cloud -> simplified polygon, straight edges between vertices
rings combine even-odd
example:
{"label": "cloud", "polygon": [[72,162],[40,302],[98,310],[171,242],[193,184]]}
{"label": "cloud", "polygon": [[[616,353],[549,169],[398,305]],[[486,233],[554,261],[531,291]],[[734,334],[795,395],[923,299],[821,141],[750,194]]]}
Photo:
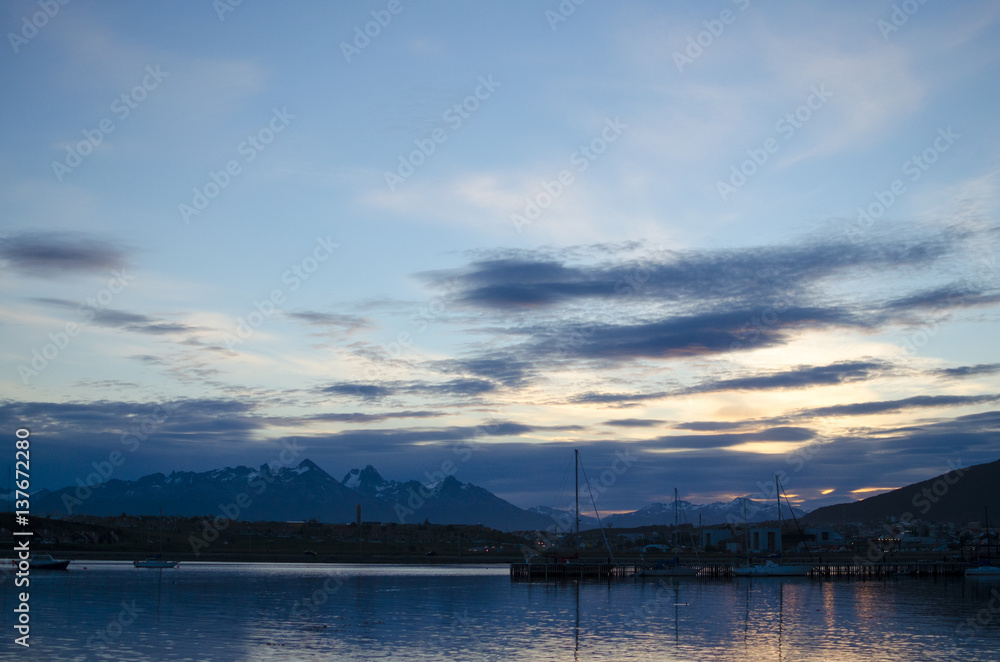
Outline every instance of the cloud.
{"label": "cloud", "polygon": [[350,333],[361,329],[372,328],[374,324],[367,318],[356,315],[340,313],[328,313],[313,311],[286,312],[288,318],[314,326],[326,328],[331,331],[337,331]]}
{"label": "cloud", "polygon": [[800,418],[866,415],[901,411],[907,409],[936,407],[959,406],[982,404],[1000,400],[1000,394],[995,395],[963,396],[948,395],[918,396],[892,401],[881,401],[830,406],[807,409],[798,412],[794,415]]}
{"label": "cloud", "polygon": [[768,428],[755,432],[724,433],[699,435],[666,435],[638,444],[642,447],[650,450],[675,449],[723,449],[753,442],[802,442],[811,440],[816,437],[816,433],[806,428],[781,426]]}
{"label": "cloud", "polygon": [[845,361],[823,366],[800,366],[793,369],[769,374],[706,382],[685,390],[684,393],[702,393],[733,390],[737,391],[798,389],[821,385],[836,385],[867,380],[884,373],[892,368],[889,363],[878,361]]}
{"label": "cloud", "polygon": [[519,387],[526,383],[532,371],[530,362],[519,360],[514,354],[500,354],[494,355],[432,362],[431,367],[442,372],[462,374],[470,374],[496,382],[508,387]]}
{"label": "cloud", "polygon": [[925,265],[940,259],[951,250],[954,239],[945,234],[911,242],[857,243],[834,240],[818,242],[709,251],[664,251],[651,254],[646,258],[590,265],[571,265],[557,255],[538,251],[497,251],[494,257],[484,256],[464,268],[418,274],[421,278],[435,287],[458,287],[458,299],[467,304],[499,309],[547,307],[582,299],[612,299],[626,294],[656,301],[697,304],[709,299],[719,303],[755,302],[793,293],[800,294],[823,279],[853,269],[887,269]]}
{"label": "cloud", "polygon": [[727,422],[705,421],[695,421],[676,424],[674,427],[677,429],[684,429],[694,431],[713,431],[730,430],[742,428],[752,424],[754,422]]}
{"label": "cloud", "polygon": [[984,374],[994,374],[1000,372],[1000,363],[992,364],[980,364],[968,366],[962,366],[951,368],[945,368],[932,371],[933,374],[943,378],[960,378]]}
{"label": "cloud", "polygon": [[591,391],[571,397],[569,401],[576,404],[608,404],[631,403],[646,400],[662,399],[670,394],[664,391],[649,393],[603,393]]}
{"label": "cloud", "polygon": [[1000,291],[996,288],[975,287],[966,282],[957,282],[951,284],[915,293],[890,301],[882,307],[887,311],[917,311],[927,309],[948,309],[988,305],[992,305],[1000,302]]}
{"label": "cloud", "polygon": [[601,424],[608,426],[627,427],[652,427],[663,423],[664,421],[657,419],[649,419],[627,418],[625,419],[615,419],[606,421]]}
{"label": "cloud", "polygon": [[470,378],[461,378],[442,382],[404,382],[396,381],[379,384],[367,384],[350,382],[333,384],[320,389],[321,393],[352,396],[368,400],[373,400],[400,394],[443,396],[469,397],[476,396],[496,390],[498,385],[488,380]]}
{"label": "cloud", "polygon": [[[572,249],[480,251],[466,267],[418,274],[433,287],[446,289],[457,304],[475,307],[493,317],[495,333],[522,340],[505,348],[520,365],[561,364],[595,360],[616,364],[635,360],[703,356],[780,347],[812,331],[851,329],[871,333],[892,325],[913,324],[913,313],[922,314],[930,306],[958,308],[996,303],[1000,295],[956,283],[922,289],[887,301],[865,288],[844,289],[854,279],[870,280],[874,274],[887,283],[919,273],[924,280],[949,267],[961,243],[975,241],[976,232],[958,227],[930,235],[854,243],[832,239],[738,249],[689,251],[648,251],[640,260],[629,251],[589,252],[589,257],[604,260],[596,264],[575,264],[582,251]],[[804,366],[791,373],[703,386],[707,389],[791,388],[798,385],[843,383],[867,378],[881,367],[858,362],[829,368]],[[593,392],[577,396],[573,402],[625,402],[662,397],[658,394],[633,397]]]}
{"label": "cloud", "polygon": [[787,343],[794,333],[808,329],[826,329],[840,327],[869,327],[868,322],[847,310],[834,307],[806,307],[790,306],[777,312],[773,321],[762,326],[759,321],[761,313],[759,306],[681,316],[672,316],[661,320],[614,324],[602,323],[557,323],[547,327],[522,329],[522,333],[534,332],[535,336],[526,348],[527,353],[537,358],[604,359],[620,361],[642,358],[666,358],[720,354],[736,350],[773,347]]}
{"label": "cloud", "polygon": [[105,274],[114,269],[121,269],[128,265],[125,251],[108,242],[96,239],[79,232],[22,233],[0,241],[0,257],[12,268],[25,275],[49,278],[71,273],[94,272]]}
{"label": "cloud", "polygon": [[376,399],[388,396],[396,392],[393,387],[370,384],[354,383],[338,383],[321,388],[320,392],[335,395],[348,395],[357,397],[368,400]]}
{"label": "cloud", "polygon": [[163,319],[141,314],[107,308],[96,310],[91,306],[68,300],[51,298],[36,298],[35,301],[53,306],[82,311],[93,316],[90,323],[99,326],[148,335],[160,335],[199,332],[201,328],[177,322],[167,321]]}
{"label": "cloud", "polygon": [[430,411],[400,411],[396,412],[387,412],[372,414],[356,412],[350,413],[328,413],[295,419],[270,419],[285,422],[289,421],[299,424],[304,424],[315,421],[355,423],[367,423],[399,418],[422,418],[441,417],[443,413]]}

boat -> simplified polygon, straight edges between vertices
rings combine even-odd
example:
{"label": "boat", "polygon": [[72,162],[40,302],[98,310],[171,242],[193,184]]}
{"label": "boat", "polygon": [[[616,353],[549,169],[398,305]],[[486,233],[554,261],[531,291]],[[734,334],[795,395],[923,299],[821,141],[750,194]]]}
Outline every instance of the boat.
{"label": "boat", "polygon": [[985,563],[977,567],[968,569],[964,572],[966,577],[1000,577],[1000,567],[993,565],[991,561],[992,555],[992,548],[988,513],[988,509],[984,506],[984,511],[987,535],[987,553],[988,557]]}
{"label": "boat", "polygon": [[133,563],[134,567],[141,568],[152,568],[156,569],[171,568],[177,567],[178,563],[177,561],[169,561],[163,560],[162,555],[155,555],[148,557],[142,561],[134,561]]}
{"label": "boat", "polygon": [[[50,554],[34,554],[27,559],[30,570],[67,570],[70,560],[60,560],[54,559]],[[13,559],[12,564],[16,566],[20,563],[20,559]]]}
{"label": "boat", "polygon": [[178,561],[167,561],[163,559],[162,554],[163,540],[162,517],[162,508],[160,511],[160,534],[159,538],[160,552],[159,554],[149,556],[143,561],[134,561],[133,566],[137,568],[144,568],[159,569],[174,568],[178,566]]}
{"label": "boat", "polygon": [[677,490],[675,487],[674,492],[674,512],[675,516],[674,537],[673,546],[675,551],[674,558],[668,563],[657,562],[653,568],[645,568],[637,572],[635,576],[642,577],[690,577],[697,576],[698,572],[697,569],[680,565],[677,552],[678,544],[678,497]]}
{"label": "boat", "polygon": [[[749,562],[743,565],[738,566],[733,569],[734,575],[740,577],[778,577],[807,576],[812,569],[811,565],[785,565],[769,559],[763,564],[754,564]],[[776,473],[775,481],[778,511],[778,541],[780,545],[781,526],[782,522],[781,513],[781,492],[779,480]],[[749,560],[749,532],[746,517],[746,502],[744,499],[744,527],[746,546]]]}
{"label": "boat", "polygon": [[965,576],[969,577],[986,576],[993,576],[1000,577],[1000,567],[989,565],[984,565],[974,568],[970,568],[965,571]]}

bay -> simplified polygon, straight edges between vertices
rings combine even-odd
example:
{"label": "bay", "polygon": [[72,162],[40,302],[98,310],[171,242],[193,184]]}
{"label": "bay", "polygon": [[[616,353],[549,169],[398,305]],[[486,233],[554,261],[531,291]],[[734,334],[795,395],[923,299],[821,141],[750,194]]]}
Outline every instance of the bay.
{"label": "bay", "polygon": [[123,562],[75,562],[67,572],[33,572],[30,585],[31,647],[13,644],[18,590],[8,578],[0,587],[7,626],[2,658],[24,660],[562,660],[806,660],[840,661],[957,660],[1000,660],[1000,582],[950,578],[895,578],[879,581],[807,579],[635,580],[610,582],[511,582],[506,566],[267,564],[186,563],[174,570],[139,570]]}

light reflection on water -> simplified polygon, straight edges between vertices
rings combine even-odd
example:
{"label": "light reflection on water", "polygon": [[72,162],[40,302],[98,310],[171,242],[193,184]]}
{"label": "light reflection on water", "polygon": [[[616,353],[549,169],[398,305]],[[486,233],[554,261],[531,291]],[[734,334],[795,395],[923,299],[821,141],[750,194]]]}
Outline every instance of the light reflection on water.
{"label": "light reflection on water", "polygon": [[[998,660],[1000,647],[1000,582],[902,578],[885,581],[824,581],[801,578],[767,579],[540,583],[510,582],[506,566],[384,566],[269,564],[185,564],[174,570],[140,570],[123,563],[75,562],[68,573],[34,573],[31,578],[32,648],[14,647],[9,628],[1,659],[44,660],[688,660],[822,660],[829,662],[920,660]],[[0,588],[8,625],[15,603],[15,589],[8,580]]]}

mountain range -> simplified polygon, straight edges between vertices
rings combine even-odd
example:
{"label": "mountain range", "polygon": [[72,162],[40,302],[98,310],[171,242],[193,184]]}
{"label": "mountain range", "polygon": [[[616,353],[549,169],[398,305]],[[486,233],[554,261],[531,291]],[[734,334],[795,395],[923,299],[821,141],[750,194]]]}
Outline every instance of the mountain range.
{"label": "mountain range", "polygon": [[[113,479],[91,488],[79,486],[39,492],[33,496],[33,512],[55,515],[79,514],[113,516],[124,512],[131,515],[166,515],[192,517],[215,516],[247,520],[294,521],[314,519],[328,523],[354,522],[360,504],[364,521],[451,524],[480,524],[502,530],[572,530],[573,512],[542,507],[524,510],[471,483],[461,483],[451,475],[431,485],[414,480],[402,482],[386,480],[371,466],[351,470],[339,481],[307,458],[294,467],[231,467],[204,472],[155,473],[132,481]],[[678,502],[682,522],[707,525],[743,521],[745,501],[748,521],[759,522],[776,518],[776,504],[739,499],[700,506],[686,501]],[[673,504],[654,503],[632,513],[614,514],[602,519],[604,526],[618,528],[671,524],[674,520]],[[599,527],[596,517],[581,516],[581,530]],[[783,506],[783,518],[790,516],[787,506]],[[794,509],[798,518],[805,513]]]}
{"label": "mountain range", "polygon": [[[307,458],[294,467],[261,465],[258,469],[242,466],[199,472],[156,473],[131,481],[112,479],[92,488],[77,486],[51,491],[43,490],[33,495],[32,511],[39,514],[136,515],[169,515],[191,517],[213,516],[247,520],[286,521],[316,520],[327,523],[354,522],[360,504],[363,521],[448,524],[480,524],[500,530],[570,530],[574,527],[573,511],[541,507],[524,510],[471,483],[463,483],[451,476],[430,485],[414,480],[402,482],[384,479],[373,466],[351,470],[339,481]],[[1000,461],[963,469],[860,501],[823,507],[809,513],[782,503],[781,516],[819,524],[881,520],[911,512],[911,516],[929,520],[965,522],[980,519],[985,505],[1000,507]],[[678,500],[679,522],[706,526],[727,523],[774,521],[778,516],[775,502],[738,498],[731,501],[700,505]],[[621,529],[674,523],[673,503],[653,503],[633,512],[612,514],[601,518],[604,527]],[[598,528],[597,518],[581,515],[580,529]]]}

